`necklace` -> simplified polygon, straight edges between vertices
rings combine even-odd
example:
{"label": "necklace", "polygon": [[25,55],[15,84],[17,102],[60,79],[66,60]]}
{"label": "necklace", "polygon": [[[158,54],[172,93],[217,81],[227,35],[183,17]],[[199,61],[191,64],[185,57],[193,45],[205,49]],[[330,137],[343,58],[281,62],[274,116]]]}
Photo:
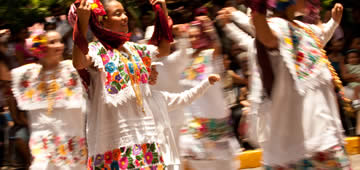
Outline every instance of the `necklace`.
{"label": "necklace", "polygon": [[[131,84],[132,87],[135,93],[137,106],[138,105],[141,109],[141,110],[145,115],[145,109],[144,109],[142,97],[140,89],[140,72],[139,68],[136,63],[132,55],[126,54],[128,57],[125,56],[125,54],[121,53],[117,50],[115,50],[119,55],[121,60],[125,65],[125,66],[129,73]],[[132,65],[134,70],[134,74],[131,73],[129,67],[129,63],[130,61]]]}
{"label": "necklace", "polygon": [[59,89],[60,88],[56,80],[57,80],[57,76],[59,71],[60,71],[59,66],[57,68],[51,71],[47,72],[41,72],[40,78],[41,84],[44,84],[47,98],[48,105],[47,110],[47,114],[50,115],[51,115],[53,110],[53,106],[55,105],[55,99],[56,93]]}

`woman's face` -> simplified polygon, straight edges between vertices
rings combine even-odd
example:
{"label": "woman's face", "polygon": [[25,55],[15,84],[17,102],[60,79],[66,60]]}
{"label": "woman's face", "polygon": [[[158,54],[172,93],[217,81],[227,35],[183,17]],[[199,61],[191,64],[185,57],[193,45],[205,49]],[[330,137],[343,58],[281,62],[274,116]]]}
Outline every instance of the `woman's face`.
{"label": "woman's face", "polygon": [[196,27],[190,27],[189,32],[189,39],[191,43],[193,46],[196,45],[197,45],[199,39],[201,39],[201,33],[200,28]]}
{"label": "woman's face", "polygon": [[107,19],[104,20],[104,27],[105,27],[115,32],[122,32],[127,33],[128,31],[128,18],[124,9],[123,5],[119,2],[114,0],[115,1],[111,1],[106,4]]}
{"label": "woman's face", "polygon": [[351,48],[355,49],[360,50],[360,37],[354,39],[353,40],[351,44]]}
{"label": "woman's face", "polygon": [[53,31],[49,31],[51,32],[46,33],[47,41],[47,48],[45,57],[41,58],[42,61],[48,63],[58,62],[61,60],[64,50],[64,45],[61,41],[61,35],[57,32]]}
{"label": "woman's face", "polygon": [[347,61],[349,64],[356,65],[360,63],[360,61],[358,53],[354,52],[350,53],[349,53],[347,57],[348,58]]}

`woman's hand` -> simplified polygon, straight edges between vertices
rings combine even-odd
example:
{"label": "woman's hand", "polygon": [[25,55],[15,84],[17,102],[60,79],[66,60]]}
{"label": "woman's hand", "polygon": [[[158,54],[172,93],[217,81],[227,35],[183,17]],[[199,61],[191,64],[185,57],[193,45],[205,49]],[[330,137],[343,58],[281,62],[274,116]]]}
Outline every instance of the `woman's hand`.
{"label": "woman's hand", "polygon": [[212,85],[213,85],[217,82],[221,80],[220,76],[217,74],[210,74],[208,78],[209,83]]}
{"label": "woman's hand", "polygon": [[168,17],[168,13],[166,4],[166,0],[149,0],[150,4],[154,6],[154,5],[158,3],[162,5],[161,6],[163,10],[165,13],[166,17]]}
{"label": "woman's hand", "polygon": [[160,3],[161,5],[165,5],[166,7],[166,0],[149,0],[149,1],[151,5],[156,5],[154,4]]}
{"label": "woman's hand", "polygon": [[202,24],[204,28],[204,32],[207,33],[213,34],[215,30],[215,29],[211,20],[208,16],[199,16],[195,18],[195,20],[200,21]]}
{"label": "woman's hand", "polygon": [[336,3],[331,12],[332,12],[332,18],[338,23],[340,23],[342,18],[343,11],[343,7],[340,3]]}
{"label": "woman's hand", "polygon": [[88,28],[89,21],[91,12],[91,8],[90,3],[87,2],[87,0],[81,0],[80,5],[76,10],[79,22],[79,28],[83,35],[86,36],[86,35]]}

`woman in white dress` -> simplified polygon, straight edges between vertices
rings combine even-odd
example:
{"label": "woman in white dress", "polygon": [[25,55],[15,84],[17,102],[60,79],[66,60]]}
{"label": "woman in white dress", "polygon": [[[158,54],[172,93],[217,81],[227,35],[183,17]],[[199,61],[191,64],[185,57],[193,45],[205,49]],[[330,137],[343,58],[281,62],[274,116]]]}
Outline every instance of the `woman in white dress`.
{"label": "woman in white dress", "polygon": [[28,111],[28,115],[31,134],[29,144],[33,159],[30,169],[37,170],[77,170],[86,169],[86,161],[87,153],[84,129],[85,127],[85,101],[83,97],[84,92],[81,84],[81,80],[71,61],[69,60],[62,61],[62,57],[64,46],[61,42],[61,37],[59,33],[54,31],[47,32],[35,35],[30,38],[30,49],[39,59],[39,64],[34,63],[25,65],[12,70],[11,72],[12,80],[12,90],[20,109]]}
{"label": "woman in white dress", "polygon": [[[89,73],[90,80],[89,85],[87,137],[89,154],[88,168],[95,169],[103,168],[120,169],[173,169],[178,168],[179,159],[168,116],[169,106],[179,105],[191,101],[188,97],[181,97],[177,95],[166,95],[167,93],[159,93],[150,89],[149,82],[151,67],[151,61],[154,57],[167,56],[170,50],[170,39],[163,39],[158,43],[158,47],[150,45],[144,45],[128,42],[128,20],[122,4],[115,0],[110,0],[103,3],[105,10],[97,15],[98,10],[90,10],[93,5],[101,8],[101,4],[90,4],[85,1],[81,1],[76,11],[78,19],[78,31],[85,36],[89,24],[93,32],[99,41],[91,42],[86,48],[75,40],[75,45],[73,53],[73,63],[77,69],[86,69]],[[165,0],[151,0],[152,5],[160,3],[164,13],[163,17],[168,18]],[[119,38],[115,39],[98,34],[100,32],[114,32],[110,34]],[[207,87],[206,82],[198,84],[202,87]],[[99,18],[104,18],[101,22],[97,22]],[[168,22],[164,25],[168,28]],[[155,33],[159,33],[155,28]]]}
{"label": "woman in white dress", "polygon": [[[294,11],[303,11],[305,0],[279,2],[277,8],[281,17],[266,19],[266,1],[260,1],[249,4],[252,8],[252,21],[255,29],[257,42],[253,41],[249,48],[249,55],[252,61],[252,77],[251,102],[252,108],[251,113],[260,114],[266,124],[266,129],[262,129],[263,140],[261,145],[264,151],[263,158],[266,169],[296,169],[300,168],[351,169],[349,161],[343,147],[343,140],[342,127],[339,115],[333,82],[339,82],[322,49],[337,27],[342,15],[342,6],[338,3],[332,10],[332,20],[320,27],[294,20]],[[264,50],[269,53],[267,57],[263,54]],[[266,112],[259,110],[265,108]]]}

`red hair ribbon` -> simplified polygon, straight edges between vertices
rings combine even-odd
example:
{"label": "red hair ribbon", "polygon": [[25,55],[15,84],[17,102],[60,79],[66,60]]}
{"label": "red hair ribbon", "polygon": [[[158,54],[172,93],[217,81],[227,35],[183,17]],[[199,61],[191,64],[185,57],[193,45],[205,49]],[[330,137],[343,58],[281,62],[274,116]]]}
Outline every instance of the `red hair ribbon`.
{"label": "red hair ribbon", "polygon": [[165,13],[161,7],[161,5],[160,4],[156,4],[153,8],[156,14],[155,29],[153,35],[149,41],[149,44],[158,45],[159,45],[160,41],[164,39],[169,40],[167,41],[171,42],[173,41],[172,30],[172,21],[170,17],[166,18]]}

